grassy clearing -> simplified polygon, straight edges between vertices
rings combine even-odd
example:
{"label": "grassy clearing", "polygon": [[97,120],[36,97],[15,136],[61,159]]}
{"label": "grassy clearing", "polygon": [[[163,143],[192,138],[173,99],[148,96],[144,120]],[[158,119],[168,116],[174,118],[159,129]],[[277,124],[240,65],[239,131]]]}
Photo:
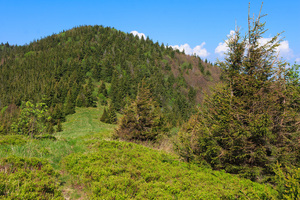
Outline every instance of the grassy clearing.
{"label": "grassy clearing", "polygon": [[12,155],[24,158],[29,158],[34,157],[47,159],[50,163],[56,169],[60,169],[60,162],[62,158],[72,153],[85,152],[87,149],[83,142],[85,137],[91,137],[99,139],[108,138],[110,137],[114,129],[115,125],[105,124],[99,121],[99,117],[101,112],[102,112],[103,108],[77,108],[75,114],[67,116],[67,120],[63,125],[63,131],[55,134],[55,140],[51,139],[31,139],[21,136],[1,136],[0,141],[0,158],[6,157]]}
{"label": "grassy clearing", "polygon": [[[77,108],[76,113],[67,117],[67,121],[63,125],[63,131],[54,135],[56,139],[47,138],[41,139],[30,139],[20,136],[0,136],[0,159],[15,157],[25,159],[24,163],[35,157],[45,163],[46,169],[51,169],[50,178],[45,175],[44,179],[38,179],[44,174],[35,168],[17,169],[24,174],[33,174],[25,178],[18,190],[14,189],[16,195],[22,191],[31,193],[27,186],[34,187],[28,183],[33,182],[40,187],[39,180],[43,180],[57,183],[61,186],[53,185],[53,190],[48,199],[56,195],[68,199],[185,199],[272,199],[277,193],[269,187],[246,180],[221,172],[199,167],[179,161],[178,157],[164,151],[146,147],[136,144],[110,140],[116,125],[102,123],[99,119],[103,111],[102,107],[98,108]],[[4,179],[17,180],[12,173],[6,174],[0,172]],[[44,190],[34,190],[36,195]],[[9,187],[8,183],[2,187]],[[9,199],[13,196],[4,196]],[[10,187],[16,188],[16,184]]]}

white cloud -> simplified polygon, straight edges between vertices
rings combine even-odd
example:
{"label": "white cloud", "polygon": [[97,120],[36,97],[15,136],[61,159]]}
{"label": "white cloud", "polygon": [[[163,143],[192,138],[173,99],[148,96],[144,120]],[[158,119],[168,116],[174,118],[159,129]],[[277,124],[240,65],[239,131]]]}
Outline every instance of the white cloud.
{"label": "white cloud", "polygon": [[227,36],[229,39],[225,40],[224,42],[220,42],[216,48],[215,51],[215,53],[219,54],[220,56],[224,56],[224,52],[225,54],[229,49],[227,45],[228,41],[233,35],[234,37],[235,31],[231,30],[229,34]]}
{"label": "white cloud", "polygon": [[[195,55],[202,57],[207,57],[211,54],[204,48],[203,48],[206,43],[204,42],[200,45],[198,45],[192,49],[189,44],[180,45],[173,45],[175,46],[170,45],[173,49],[177,49],[182,52],[184,50],[186,54],[191,55]],[[146,38],[146,37],[144,33],[140,33],[137,31],[131,31],[130,33],[134,35],[135,37],[136,35],[140,38],[144,37],[145,40]]]}
{"label": "white cloud", "polygon": [[141,39],[143,36],[145,40],[146,38],[146,37],[144,33],[140,33],[136,31],[131,31],[130,33],[134,35],[135,37],[137,34],[140,39]]}
{"label": "white cloud", "polygon": [[296,58],[295,61],[300,63],[300,58]]}
{"label": "white cloud", "polygon": [[291,57],[293,56],[292,53],[293,55],[292,51],[289,46],[289,42],[286,40],[281,42],[279,47],[277,49],[281,55]]}
{"label": "white cloud", "polygon": [[[286,40],[285,40],[280,43],[280,46],[277,47],[276,50],[279,54],[282,58],[283,57],[287,59],[291,59],[293,56],[293,51],[291,50],[289,46],[289,42]],[[229,35],[227,35],[228,39],[223,42],[220,42],[218,46],[216,47],[215,52],[215,53],[221,55],[219,56],[224,56],[224,53],[228,52],[229,49],[227,45],[228,41],[234,34],[235,32],[232,30],[231,30]],[[257,41],[262,45],[263,45],[270,41],[273,38],[261,38]]]}
{"label": "white cloud", "polygon": [[171,46],[173,49],[177,49],[182,52],[183,50],[186,54],[191,55],[196,55],[203,58],[207,57],[211,54],[204,48],[204,46],[206,43],[204,42],[200,45],[195,46],[193,49],[192,49],[189,44],[179,45],[181,46],[177,45]]}
{"label": "white cloud", "polygon": [[[281,41],[279,46],[276,49],[277,53],[279,53],[279,56],[287,59],[292,59],[290,58],[294,57],[292,49],[290,49],[289,44],[290,43],[286,40],[282,41]],[[263,45],[270,41],[273,38],[261,38],[260,40],[259,38],[259,42],[262,46]]]}

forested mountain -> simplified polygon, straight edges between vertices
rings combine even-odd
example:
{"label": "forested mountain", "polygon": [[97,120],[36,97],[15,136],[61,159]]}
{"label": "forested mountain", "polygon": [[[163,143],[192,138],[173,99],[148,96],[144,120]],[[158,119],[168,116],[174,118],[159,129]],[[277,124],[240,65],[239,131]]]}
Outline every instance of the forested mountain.
{"label": "forested mountain", "polygon": [[12,46],[2,43],[0,47],[0,108],[6,112],[6,117],[2,115],[2,129],[8,130],[7,126],[13,118],[7,115],[17,115],[19,106],[24,102],[29,101],[36,103],[45,103],[51,113],[53,125],[63,119],[65,114],[74,113],[74,106],[95,106],[94,88],[100,81],[104,84],[108,94],[105,98],[110,98],[116,110],[121,110],[129,99],[135,99],[138,83],[145,79],[155,99],[158,103],[169,122],[174,124],[188,119],[194,106],[202,100],[203,92],[209,91],[209,86],[219,81],[220,70],[211,64],[203,61],[198,57],[185,55],[163,44],[155,43],[148,38],[140,38],[109,27],[95,26],[82,26],[32,42],[28,45],[20,46]]}
{"label": "forested mountain", "polygon": [[[280,44],[280,33],[264,44],[258,43],[266,31],[260,13],[258,18],[248,18],[249,29],[246,35],[242,36],[239,29],[227,40],[228,49],[225,60],[214,65],[196,56],[190,56],[147,38],[141,38],[109,27],[95,26],[81,26],[35,41],[23,46],[12,46],[7,43],[0,45],[0,183],[0,197],[16,199],[20,194],[23,199],[51,198],[68,199],[77,196],[81,199],[101,198],[110,199],[185,199],[299,199],[300,161],[300,108],[299,65],[290,66],[278,58],[277,49]],[[237,179],[238,176],[252,180]],[[270,184],[262,185],[251,181]],[[224,172],[235,174],[231,176]]]}

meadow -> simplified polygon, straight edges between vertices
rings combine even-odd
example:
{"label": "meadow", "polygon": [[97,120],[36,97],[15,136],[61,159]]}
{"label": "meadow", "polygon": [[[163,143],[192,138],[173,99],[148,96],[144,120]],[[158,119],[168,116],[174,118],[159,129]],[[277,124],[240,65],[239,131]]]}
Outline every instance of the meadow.
{"label": "meadow", "polygon": [[178,155],[166,151],[143,146],[143,145],[111,139],[116,125],[102,123],[99,119],[104,107],[96,108],[76,108],[76,113],[68,116],[66,121],[63,125],[63,131],[56,133],[50,137],[42,137],[34,139],[16,135],[10,136],[1,136],[0,141],[1,172],[0,196],[4,199],[125,199],[274,199],[278,193],[269,186],[255,183],[221,171],[215,171],[206,166],[200,166],[196,164],[183,162]]}

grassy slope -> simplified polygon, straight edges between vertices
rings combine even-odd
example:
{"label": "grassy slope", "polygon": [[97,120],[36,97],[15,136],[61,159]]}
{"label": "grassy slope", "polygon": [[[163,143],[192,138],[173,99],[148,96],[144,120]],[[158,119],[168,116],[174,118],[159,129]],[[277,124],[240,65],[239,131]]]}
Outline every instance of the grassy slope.
{"label": "grassy slope", "polygon": [[21,144],[8,145],[3,143],[4,137],[0,149],[0,158],[7,157],[11,155],[28,158],[33,157],[46,159],[61,174],[58,180],[61,184],[63,194],[66,199],[74,199],[78,198],[83,199],[97,198],[104,199],[126,199],[130,198],[143,199],[221,199],[249,199],[258,199],[270,197],[271,193],[274,194],[274,191],[268,187],[221,172],[205,169],[179,161],[178,157],[161,151],[151,149],[140,145],[124,142],[111,140],[111,135],[116,125],[104,124],[98,120],[104,108],[77,108],[76,113],[67,117],[67,121],[63,125],[64,131],[56,134],[56,140],[45,139],[43,140],[28,140],[26,144]]}

